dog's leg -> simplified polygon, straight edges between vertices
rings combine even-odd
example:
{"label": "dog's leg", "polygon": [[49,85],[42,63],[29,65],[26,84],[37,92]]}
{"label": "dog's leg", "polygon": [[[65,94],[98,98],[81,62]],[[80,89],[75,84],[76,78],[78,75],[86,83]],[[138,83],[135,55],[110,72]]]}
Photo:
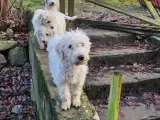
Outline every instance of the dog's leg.
{"label": "dog's leg", "polygon": [[44,43],[39,43],[39,47],[40,49],[44,49],[45,47]]}
{"label": "dog's leg", "polygon": [[85,79],[85,75],[82,75],[81,78],[80,77],[78,81],[80,82],[77,84],[73,84],[71,85],[71,89],[72,103],[73,106],[77,107],[81,106],[81,100],[80,100],[83,89],[83,87]]}
{"label": "dog's leg", "polygon": [[62,104],[61,103],[61,108],[64,110],[66,110],[70,108],[71,104],[71,99],[70,88],[68,84],[66,83],[62,83],[62,85],[57,87],[59,88],[58,89]]}
{"label": "dog's leg", "polygon": [[39,46],[40,49],[44,49],[45,47],[44,43],[42,41],[40,36],[41,36],[39,32],[36,33],[37,39]]}

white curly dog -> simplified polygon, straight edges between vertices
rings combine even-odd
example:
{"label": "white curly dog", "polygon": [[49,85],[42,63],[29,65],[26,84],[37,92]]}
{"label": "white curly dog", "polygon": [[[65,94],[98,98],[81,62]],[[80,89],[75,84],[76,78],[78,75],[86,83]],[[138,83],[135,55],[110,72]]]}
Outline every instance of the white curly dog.
{"label": "white curly dog", "polygon": [[80,107],[81,103],[80,99],[84,84],[86,75],[88,71],[88,68],[87,63],[89,59],[89,55],[90,49],[91,44],[89,38],[83,31],[79,30],[74,30],[76,31],[70,31],[60,35],[57,35],[50,40],[48,44],[47,51],[48,51],[49,63],[50,71],[54,79],[53,81],[56,85],[58,88],[59,95],[62,103],[60,107],[64,110],[66,110],[70,108],[71,104],[76,107]]}
{"label": "white curly dog", "polygon": [[70,17],[64,14],[57,11],[45,10],[41,9],[37,9],[34,14],[33,19],[32,17],[32,22],[34,29],[35,33],[37,37],[40,48],[40,49],[44,49],[44,42],[48,42],[50,39],[52,37],[57,34],[61,34],[65,32],[66,30],[66,19],[69,20],[73,20],[77,18],[77,16]]}

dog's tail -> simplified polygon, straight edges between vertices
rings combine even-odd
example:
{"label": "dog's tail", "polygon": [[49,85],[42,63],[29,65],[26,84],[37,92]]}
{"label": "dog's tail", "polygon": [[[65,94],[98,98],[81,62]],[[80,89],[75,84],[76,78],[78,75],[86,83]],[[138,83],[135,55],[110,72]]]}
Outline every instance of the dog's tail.
{"label": "dog's tail", "polygon": [[77,19],[77,16],[70,17],[70,16],[65,15],[65,19],[69,20],[73,20]]}

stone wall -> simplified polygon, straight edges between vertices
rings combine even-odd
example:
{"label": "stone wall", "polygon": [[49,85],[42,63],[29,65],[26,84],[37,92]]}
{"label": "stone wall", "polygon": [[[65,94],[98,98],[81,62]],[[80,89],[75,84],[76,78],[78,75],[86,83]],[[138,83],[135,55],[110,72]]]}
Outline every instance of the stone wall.
{"label": "stone wall", "polygon": [[53,81],[49,69],[48,63],[48,59],[47,52],[43,50],[38,49],[36,40],[37,41],[34,35],[33,36],[33,31],[31,31],[29,36],[30,40],[29,49],[30,60],[32,67],[33,80],[32,81],[32,91],[31,89],[32,96],[32,100],[34,100],[36,105],[36,112],[37,120],[91,120],[95,114],[96,113],[94,108],[89,102],[87,96],[83,93],[81,98],[82,104],[80,108],[73,108],[73,106],[70,110],[64,111],[62,111],[60,107],[60,99],[57,90],[56,86],[54,85],[52,81]]}
{"label": "stone wall", "polygon": [[[5,36],[1,35],[0,38],[0,69],[2,69],[5,65],[18,66],[22,66],[28,59],[27,52],[27,48],[28,46],[26,45],[22,46],[24,45],[19,46],[18,43],[19,45],[18,41],[17,41],[13,39],[11,39],[13,35],[14,34],[10,35],[10,37],[7,37],[7,35],[6,36],[4,35]],[[6,33],[8,32],[4,32],[4,34],[8,34]]]}

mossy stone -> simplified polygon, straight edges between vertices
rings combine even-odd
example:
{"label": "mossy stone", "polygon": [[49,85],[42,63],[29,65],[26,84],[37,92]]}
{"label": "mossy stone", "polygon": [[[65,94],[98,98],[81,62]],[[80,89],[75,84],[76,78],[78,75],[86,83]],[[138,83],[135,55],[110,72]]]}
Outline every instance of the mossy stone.
{"label": "mossy stone", "polygon": [[10,64],[14,66],[18,66],[22,65],[26,62],[28,58],[27,57],[27,52],[25,47],[16,47],[14,48],[9,51],[8,58]]}
{"label": "mossy stone", "polygon": [[0,40],[0,51],[4,51],[12,48],[16,46],[17,44],[17,42],[15,41],[10,41],[4,40]]}

